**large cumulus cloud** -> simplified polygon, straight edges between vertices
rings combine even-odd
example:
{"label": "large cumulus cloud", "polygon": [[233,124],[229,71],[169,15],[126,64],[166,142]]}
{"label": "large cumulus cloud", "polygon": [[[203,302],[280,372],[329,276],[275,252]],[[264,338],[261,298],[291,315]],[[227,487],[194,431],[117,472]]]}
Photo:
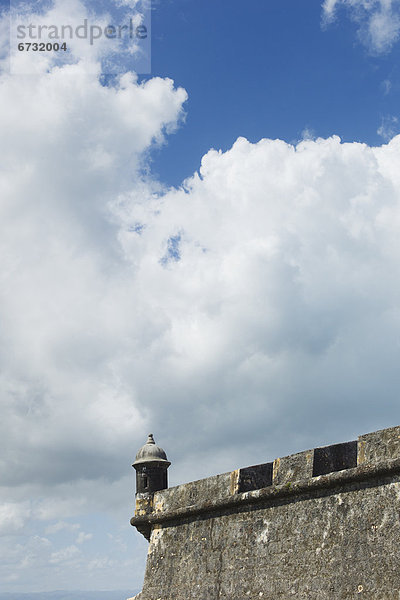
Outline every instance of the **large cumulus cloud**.
{"label": "large cumulus cloud", "polygon": [[[174,444],[184,456],[189,433],[192,447],[200,452],[207,447],[227,466],[242,459],[245,446],[253,439],[265,454],[310,441],[334,441],[334,436],[350,435],[374,420],[380,424],[394,418],[397,412],[398,313],[399,287],[396,275],[399,263],[397,243],[400,181],[396,167],[400,148],[400,137],[377,149],[361,144],[342,144],[336,136],[326,140],[304,141],[294,147],[278,140],[261,140],[257,145],[240,138],[227,153],[211,151],[203,158],[200,173],[187,180],[181,189],[154,200],[146,207],[128,199],[118,204],[120,218],[126,223],[136,223],[138,231],[124,230],[119,236],[128,257],[142,256],[137,274],[143,297],[156,315],[161,328],[151,347],[151,354],[157,362],[157,377],[152,377],[154,365],[145,351],[137,364],[131,364],[126,373],[154,406],[154,418],[173,432],[184,418],[185,433]],[[286,430],[294,438],[281,443],[281,430]],[[211,467],[206,462],[196,468],[205,474]]]}

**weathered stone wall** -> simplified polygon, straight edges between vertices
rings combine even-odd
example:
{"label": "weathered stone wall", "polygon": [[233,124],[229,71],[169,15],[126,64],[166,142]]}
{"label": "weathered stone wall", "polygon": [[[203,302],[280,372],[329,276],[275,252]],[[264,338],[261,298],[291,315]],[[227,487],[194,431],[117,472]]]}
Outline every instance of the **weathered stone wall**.
{"label": "weathered stone wall", "polygon": [[358,441],[307,451],[270,462],[154,493],[154,497],[139,497],[136,515],[130,522],[150,537],[150,541],[144,585],[139,600],[244,600],[248,598],[268,600],[313,599],[346,600],[357,598],[372,600],[400,600],[400,428],[393,428],[360,437]]}

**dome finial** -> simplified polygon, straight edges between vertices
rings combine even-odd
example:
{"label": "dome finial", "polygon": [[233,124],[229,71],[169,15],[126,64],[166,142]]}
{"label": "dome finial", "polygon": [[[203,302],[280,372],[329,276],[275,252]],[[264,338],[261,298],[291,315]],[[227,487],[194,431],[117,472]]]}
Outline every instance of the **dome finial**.
{"label": "dome finial", "polygon": [[145,444],[139,450],[136,455],[135,461],[133,467],[144,463],[166,463],[170,464],[165,453],[163,449],[156,445],[152,434],[150,433]]}

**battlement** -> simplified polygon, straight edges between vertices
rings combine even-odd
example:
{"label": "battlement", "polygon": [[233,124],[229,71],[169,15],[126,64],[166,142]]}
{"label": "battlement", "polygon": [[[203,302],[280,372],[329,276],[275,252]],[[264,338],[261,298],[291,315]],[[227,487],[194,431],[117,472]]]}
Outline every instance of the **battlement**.
{"label": "battlement", "polygon": [[[223,598],[242,600],[246,597],[270,599],[289,598],[293,589],[297,598],[350,598],[362,591],[370,600],[400,598],[400,576],[391,556],[400,559],[397,540],[400,533],[400,426],[360,436],[358,440],[308,450],[268,462],[158,491],[153,494],[137,494],[136,511],[131,523],[150,540],[148,562],[142,600],[193,598],[209,600]],[[312,594],[315,582],[325,572],[324,588]],[[281,561],[289,568],[287,582],[282,581]],[[380,543],[371,547],[371,531]],[[201,562],[195,564],[190,557],[193,551]],[[213,564],[217,553],[224,567]],[[318,564],[322,573],[312,575]],[[354,554],[343,561],[351,548]],[[166,583],[172,576],[175,586]],[[205,578],[214,584],[205,586]],[[322,556],[326,556],[324,565],[320,564]],[[383,564],[389,567],[382,575]],[[236,584],[232,585],[231,577],[236,577]],[[363,563],[357,559],[361,551]],[[332,583],[326,588],[326,578]]]}
{"label": "battlement", "polygon": [[153,524],[160,523],[185,515],[194,515],[221,509],[223,507],[233,506],[300,493],[306,490],[327,488],[398,471],[400,467],[400,427],[394,427],[359,436],[356,442],[354,441],[316,448],[276,459],[272,462],[252,466],[184,484],[156,492],[152,495],[138,494],[136,514],[131,520],[132,525],[142,527],[148,523],[148,535]]}

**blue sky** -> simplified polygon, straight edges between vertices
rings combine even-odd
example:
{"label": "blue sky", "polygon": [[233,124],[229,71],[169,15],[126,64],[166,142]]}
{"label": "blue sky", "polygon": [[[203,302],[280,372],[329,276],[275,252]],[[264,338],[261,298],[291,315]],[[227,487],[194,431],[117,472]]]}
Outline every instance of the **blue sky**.
{"label": "blue sky", "polygon": [[[171,78],[189,92],[185,126],[154,159],[153,168],[165,182],[175,185],[199,167],[199,158],[211,148],[227,150],[240,135],[256,143],[261,137],[279,138],[289,142],[300,140],[307,129],[311,135],[325,137],[336,134],[344,140],[380,144],[382,139],[377,132],[383,120],[398,114],[399,99],[400,51],[398,44],[389,52],[378,54],[357,39],[357,26],[339,10],[337,21],[322,28],[321,0],[282,0],[278,2],[251,0],[245,4],[236,0],[228,2],[176,0],[154,3],[153,17],[152,74]],[[392,85],[388,94],[386,81]]]}
{"label": "blue sky", "polygon": [[[134,509],[133,457],[151,430],[171,461],[171,486],[314,447],[354,439],[360,434],[399,424],[400,269],[400,127],[400,0],[263,0],[235,1],[154,0],[152,10],[152,73],[136,76],[130,46],[117,46],[103,36],[93,47],[80,38],[69,41],[67,55],[18,51],[14,39],[9,46],[9,16],[0,19],[0,263],[1,269],[0,314],[0,577],[5,590],[17,594],[55,590],[140,590],[148,543],[128,525]],[[85,18],[102,26],[124,21],[141,5],[134,0],[52,0],[28,4],[24,22],[80,25]]]}

